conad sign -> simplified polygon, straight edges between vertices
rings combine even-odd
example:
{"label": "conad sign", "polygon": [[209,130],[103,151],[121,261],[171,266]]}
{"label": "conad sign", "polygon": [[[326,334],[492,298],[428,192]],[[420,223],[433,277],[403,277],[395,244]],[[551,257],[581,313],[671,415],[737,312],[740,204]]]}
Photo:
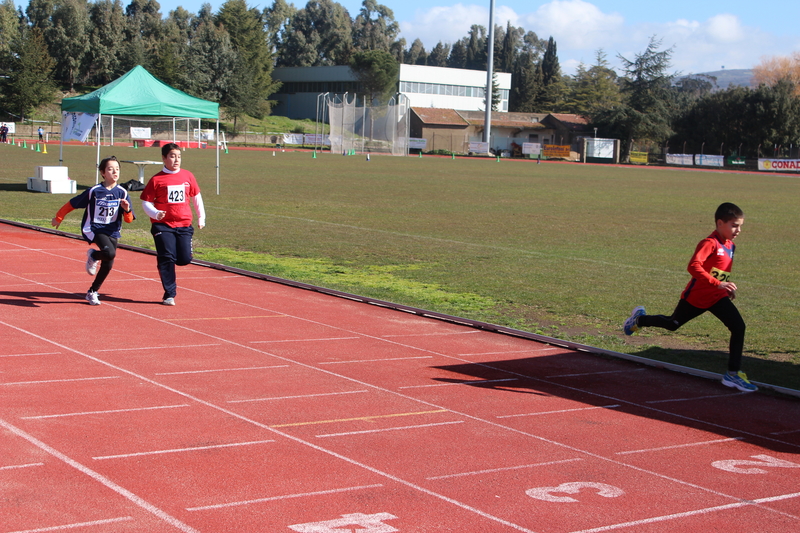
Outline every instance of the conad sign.
{"label": "conad sign", "polygon": [[800,171],[800,160],[778,159],[758,159],[758,170],[775,171]]}

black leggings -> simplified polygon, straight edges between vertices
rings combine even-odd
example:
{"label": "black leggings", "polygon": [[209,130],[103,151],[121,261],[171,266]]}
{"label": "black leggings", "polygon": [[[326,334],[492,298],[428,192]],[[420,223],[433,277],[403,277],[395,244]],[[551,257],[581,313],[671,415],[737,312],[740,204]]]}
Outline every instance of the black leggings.
{"label": "black leggings", "polygon": [[95,234],[93,242],[98,245],[99,250],[95,250],[92,254],[93,259],[102,261],[90,290],[96,292],[98,291],[112,269],[116,253],[118,243],[118,239],[109,236],[104,234]]}
{"label": "black leggings", "polygon": [[663,315],[643,315],[638,318],[637,325],[641,327],[658,327],[671,331],[675,331],[689,321],[708,311],[720,320],[731,332],[729,347],[730,352],[728,370],[732,372],[738,372],[741,368],[741,364],[746,326],[738,310],[729,297],[725,297],[707,309],[701,309],[693,306],[684,300],[680,300],[672,315],[668,317]]}

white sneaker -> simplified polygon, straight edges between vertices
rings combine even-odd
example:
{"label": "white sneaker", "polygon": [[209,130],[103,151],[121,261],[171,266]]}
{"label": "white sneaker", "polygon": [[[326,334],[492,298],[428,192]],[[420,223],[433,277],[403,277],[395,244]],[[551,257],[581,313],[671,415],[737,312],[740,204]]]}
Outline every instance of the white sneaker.
{"label": "white sneaker", "polygon": [[163,305],[172,306],[176,305],[175,304],[175,299],[171,297],[167,297],[169,298],[165,298],[162,302]]}
{"label": "white sneaker", "polygon": [[99,305],[101,305],[97,291],[93,291],[89,290],[86,294],[85,298],[89,303],[89,304],[94,306]]}
{"label": "white sneaker", "polygon": [[86,270],[88,274],[93,276],[96,274],[99,261],[92,258],[92,254],[95,250],[90,247],[87,251]]}

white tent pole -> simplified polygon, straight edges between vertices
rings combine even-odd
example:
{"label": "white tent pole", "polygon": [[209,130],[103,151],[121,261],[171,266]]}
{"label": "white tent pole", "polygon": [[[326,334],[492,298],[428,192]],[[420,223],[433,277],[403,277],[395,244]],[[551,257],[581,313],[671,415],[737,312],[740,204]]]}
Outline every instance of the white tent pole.
{"label": "white tent pole", "polygon": [[110,124],[110,146],[114,146],[114,115],[111,115]]}
{"label": "white tent pole", "polygon": [[173,141],[171,142],[177,142],[175,117],[174,119],[174,116],[172,119],[172,130],[173,134],[172,137]]}
{"label": "white tent pole", "polygon": [[216,177],[217,195],[221,194],[220,193],[220,139],[219,122],[219,118],[216,121]]}
{"label": "white tent pole", "polygon": [[98,113],[98,117],[95,125],[97,138],[96,163],[96,184],[99,183],[99,169],[100,155],[101,133],[101,123],[102,115]]}
{"label": "white tent pole", "polygon": [[65,122],[66,122],[65,118],[65,114],[62,110],[61,130],[60,139],[59,166],[63,166],[63,148],[64,134],[65,134],[64,130]]}

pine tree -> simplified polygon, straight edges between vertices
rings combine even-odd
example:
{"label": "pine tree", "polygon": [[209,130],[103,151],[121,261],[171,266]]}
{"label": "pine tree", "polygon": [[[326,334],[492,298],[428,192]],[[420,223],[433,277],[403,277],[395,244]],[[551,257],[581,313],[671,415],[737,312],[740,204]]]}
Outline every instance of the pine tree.
{"label": "pine tree", "polygon": [[4,102],[9,110],[19,115],[22,120],[38,106],[52,102],[55,97],[56,87],[53,77],[55,62],[49,54],[43,33],[38,27],[24,29],[20,34],[11,44],[12,58],[8,75],[3,81]]}

